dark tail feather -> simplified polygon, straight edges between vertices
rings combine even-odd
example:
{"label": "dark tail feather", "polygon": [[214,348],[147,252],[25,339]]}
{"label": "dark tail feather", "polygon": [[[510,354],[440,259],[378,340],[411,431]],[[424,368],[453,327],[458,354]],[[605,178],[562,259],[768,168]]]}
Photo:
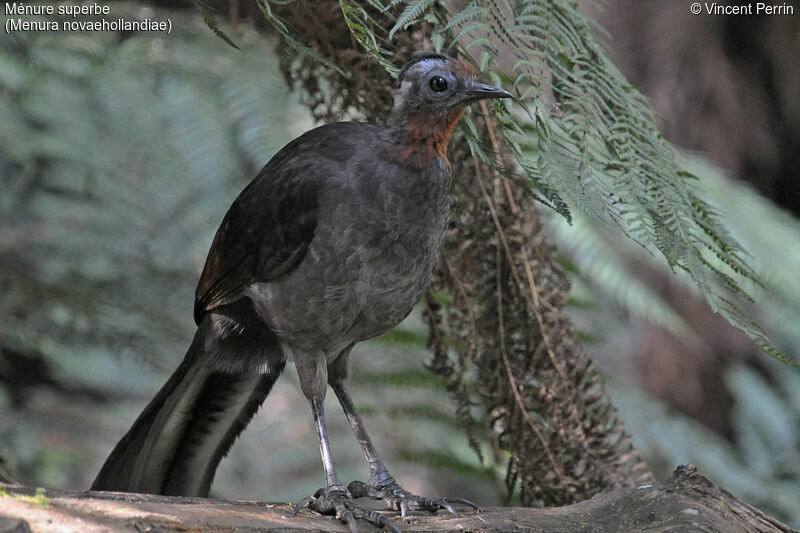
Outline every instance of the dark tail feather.
{"label": "dark tail feather", "polygon": [[193,415],[193,423],[187,428],[165,481],[162,494],[207,496],[217,467],[235,440],[262,404],[286,364],[282,362],[271,373],[254,376],[234,376],[226,374],[212,374],[207,381],[205,392]]}
{"label": "dark tail feather", "polygon": [[242,431],[266,397],[283,369],[285,363],[281,363],[265,374],[226,374],[213,371],[200,347],[203,335],[200,327],[182,363],[140,415],[133,426],[114,448],[90,489],[192,496],[207,496],[217,466],[238,435]]}

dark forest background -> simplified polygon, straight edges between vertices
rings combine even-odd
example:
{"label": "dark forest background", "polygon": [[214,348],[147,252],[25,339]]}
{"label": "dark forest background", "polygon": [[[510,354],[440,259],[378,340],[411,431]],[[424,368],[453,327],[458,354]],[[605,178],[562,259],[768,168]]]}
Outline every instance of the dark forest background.
{"label": "dark forest background", "polygon": [[[193,332],[191,296],[211,238],[228,205],[260,167],[286,142],[315,124],[296,90],[286,85],[276,51],[278,36],[248,16],[227,17],[237,5],[215,5],[224,28],[242,50],[229,47],[208,29],[194,7],[154,2],[112,4],[118,16],[172,18],[174,33],[17,33],[0,39],[0,452],[7,473],[26,485],[86,489],[111,448],[183,355]],[[599,368],[627,430],[658,478],[687,461],[742,499],[798,527],[800,515],[800,372],[772,359],[710,309],[695,287],[638,247],[576,214],[573,226],[543,208],[546,230],[572,280],[569,313],[587,350]],[[724,215],[725,227],[743,244],[769,292],[760,297],[759,320],[786,354],[800,359],[800,101],[800,15],[775,17],[693,17],[683,2],[621,0],[601,9],[585,6],[608,34],[598,32],[624,76],[654,102],[665,137],[683,150],[707,197]],[[354,376],[353,391],[380,449],[402,484],[414,492],[462,495],[486,506],[506,501],[504,457],[488,439],[478,444],[484,452],[481,462],[460,429],[441,379],[425,369],[427,328],[419,312],[390,334],[358,346],[353,355],[364,368]],[[219,497],[298,501],[322,483],[314,430],[291,368],[219,470],[212,492]],[[343,416],[331,415],[332,446],[343,480],[364,477],[362,459]]]}

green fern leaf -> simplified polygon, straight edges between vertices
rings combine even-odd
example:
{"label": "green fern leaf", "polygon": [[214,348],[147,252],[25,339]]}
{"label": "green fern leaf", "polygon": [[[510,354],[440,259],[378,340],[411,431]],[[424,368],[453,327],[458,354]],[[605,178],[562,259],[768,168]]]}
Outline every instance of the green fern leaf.
{"label": "green fern leaf", "polygon": [[398,18],[395,24],[389,32],[389,38],[391,39],[398,30],[404,29],[414,23],[429,9],[435,4],[437,3],[437,0],[414,0],[408,2],[405,8]]}

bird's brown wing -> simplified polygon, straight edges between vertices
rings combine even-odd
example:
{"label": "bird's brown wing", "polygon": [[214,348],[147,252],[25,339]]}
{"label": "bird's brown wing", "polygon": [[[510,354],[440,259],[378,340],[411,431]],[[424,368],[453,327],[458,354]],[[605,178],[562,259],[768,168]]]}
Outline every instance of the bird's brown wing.
{"label": "bird's brown wing", "polygon": [[206,311],[239,299],[244,288],[253,283],[273,280],[290,271],[302,260],[313,237],[317,222],[317,180],[303,175],[304,165],[298,165],[294,158],[281,157],[280,152],[259,174],[234,202],[224,218],[214,238],[196,290],[194,312],[195,321],[199,323]]}
{"label": "bird's brown wing", "polygon": [[311,130],[289,143],[277,153],[233,203],[215,236],[196,291],[194,314],[197,324],[208,310],[237,300],[249,284],[273,280],[291,271],[304,257],[317,227],[321,188],[336,175],[345,176],[354,171],[349,164],[360,146],[364,146],[383,130],[374,126],[356,123],[332,123]]}

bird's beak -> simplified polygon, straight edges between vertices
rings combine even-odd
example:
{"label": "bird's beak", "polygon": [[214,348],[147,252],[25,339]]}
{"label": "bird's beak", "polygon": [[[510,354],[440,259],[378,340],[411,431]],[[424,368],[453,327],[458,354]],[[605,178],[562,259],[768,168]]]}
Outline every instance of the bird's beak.
{"label": "bird's beak", "polygon": [[505,90],[489,85],[477,82],[474,82],[468,86],[465,92],[466,102],[469,102],[482,99],[499,98],[514,98],[513,94]]}

